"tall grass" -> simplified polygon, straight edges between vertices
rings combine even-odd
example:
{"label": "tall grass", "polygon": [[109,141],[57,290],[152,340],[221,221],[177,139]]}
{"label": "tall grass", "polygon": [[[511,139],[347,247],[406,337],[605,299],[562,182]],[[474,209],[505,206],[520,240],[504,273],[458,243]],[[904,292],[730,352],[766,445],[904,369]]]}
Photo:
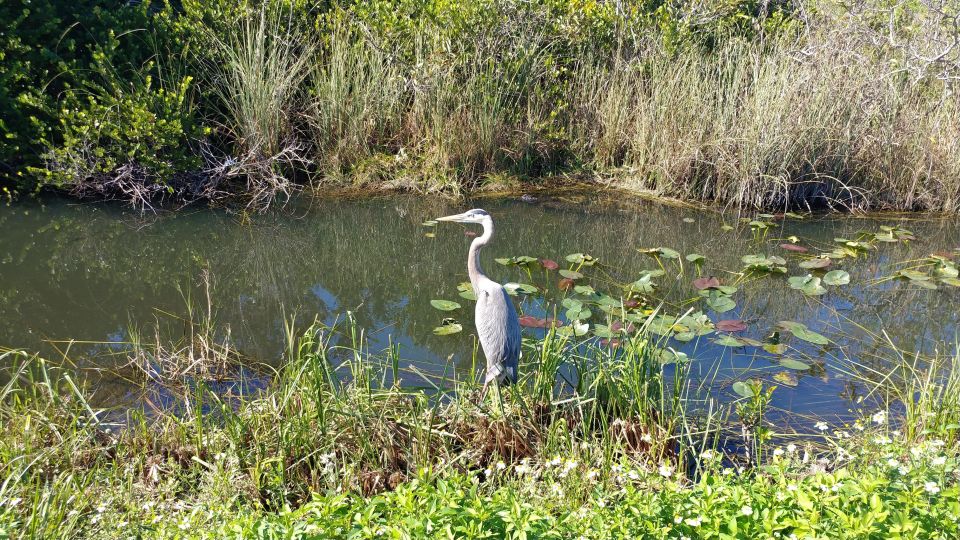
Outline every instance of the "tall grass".
{"label": "tall grass", "polygon": [[570,131],[577,154],[617,184],[688,200],[718,201],[737,206],[782,209],[799,206],[955,210],[960,196],[958,161],[947,158],[960,134],[960,113],[955,100],[939,100],[930,88],[891,72],[887,59],[863,57],[843,43],[841,36],[826,31],[811,38],[823,43],[812,51],[790,40],[767,43],[730,42],[708,54],[690,50],[671,55],[656,44],[630,55],[618,55],[608,65],[589,62],[581,66],[571,93],[578,113],[572,116]]}
{"label": "tall grass", "polygon": [[252,206],[262,206],[278,195],[289,195],[294,185],[288,176],[295,166],[301,168],[307,164],[306,148],[298,131],[298,116],[305,107],[304,83],[314,62],[315,44],[304,38],[293,11],[276,3],[265,3],[257,8],[248,6],[224,31],[209,30],[206,35],[216,51],[205,67],[207,79],[222,108],[219,124],[233,142],[235,155],[217,159],[209,165],[210,173],[231,178],[239,177],[246,180],[246,192]]}

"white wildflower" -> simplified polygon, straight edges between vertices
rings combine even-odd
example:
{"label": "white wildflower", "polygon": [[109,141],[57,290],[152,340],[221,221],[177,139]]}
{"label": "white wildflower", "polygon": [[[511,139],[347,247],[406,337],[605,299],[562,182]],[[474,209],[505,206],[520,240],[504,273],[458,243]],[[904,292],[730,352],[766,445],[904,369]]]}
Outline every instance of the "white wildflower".
{"label": "white wildflower", "polygon": [[502,471],[506,469],[506,464],[502,461],[498,461],[495,466],[497,471]]}
{"label": "white wildflower", "polygon": [[815,424],[816,429],[820,430],[821,431],[825,431],[829,428],[826,422],[820,421]]}
{"label": "white wildflower", "polygon": [[797,448],[795,444],[792,443],[787,445],[787,451],[792,454],[793,453],[795,452]]}
{"label": "white wildflower", "polygon": [[937,456],[932,459],[931,463],[935,466],[941,466],[945,465],[946,461],[946,457],[944,456]]}
{"label": "white wildflower", "polygon": [[702,516],[698,516],[694,518],[688,518],[683,521],[688,525],[692,527],[699,527],[702,523]]}
{"label": "white wildflower", "polygon": [[741,508],[741,514],[742,514],[746,516],[751,516],[753,513],[753,509],[750,505],[746,505]]}
{"label": "white wildflower", "polygon": [[940,486],[935,482],[929,481],[924,483],[924,490],[928,493],[933,495],[940,492]]}
{"label": "white wildflower", "polygon": [[878,425],[886,423],[887,419],[887,415],[886,411],[879,411],[871,416],[873,422]]}
{"label": "white wildflower", "polygon": [[777,457],[781,456],[784,454],[784,450],[780,448],[778,448],[774,450],[773,455]]}
{"label": "white wildflower", "polygon": [[674,472],[674,468],[671,466],[665,464],[661,464],[658,470],[659,474],[664,477],[668,478],[672,476]]}

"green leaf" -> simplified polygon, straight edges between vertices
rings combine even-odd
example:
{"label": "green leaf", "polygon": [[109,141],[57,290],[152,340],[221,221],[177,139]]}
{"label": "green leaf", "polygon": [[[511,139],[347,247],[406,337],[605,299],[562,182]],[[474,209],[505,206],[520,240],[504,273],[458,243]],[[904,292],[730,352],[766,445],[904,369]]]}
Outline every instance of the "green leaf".
{"label": "green leaf", "polygon": [[581,253],[575,253],[566,256],[565,259],[569,262],[577,264],[581,264],[585,266],[591,266],[597,263],[598,259],[590,255]]}
{"label": "green leaf", "polygon": [[830,342],[826,337],[818,333],[809,330],[804,324],[791,321],[780,321],[778,324],[783,328],[791,333],[797,338],[814,344],[825,345],[829,344]]}
{"label": "green leaf", "polygon": [[742,381],[738,381],[732,384],[732,389],[734,392],[742,397],[747,398],[753,397],[754,394],[750,386],[746,383]]}
{"label": "green leaf", "polygon": [[787,371],[782,371],[777,373],[773,376],[774,380],[786,386],[791,387],[797,387],[799,382],[795,374]]}
{"label": "green leaf", "polygon": [[809,369],[810,367],[809,365],[801,361],[789,358],[785,358],[780,360],[780,365],[786,368],[801,371]]}
{"label": "green leaf", "polygon": [[460,308],[462,306],[458,303],[453,301],[439,299],[435,299],[430,301],[431,305],[435,308],[442,311],[452,311]]}
{"label": "green leaf", "polygon": [[730,347],[741,347],[747,344],[741,341],[734,337],[729,335],[723,335],[715,339],[712,341],[718,345]]}
{"label": "green leaf", "polygon": [[733,309],[736,307],[736,303],[728,296],[723,294],[718,291],[714,290],[710,294],[706,299],[706,303],[715,313],[724,313]]}
{"label": "green leaf", "polygon": [[432,332],[436,335],[442,336],[455,334],[461,332],[463,329],[462,325],[458,322],[452,319],[445,319],[441,326],[435,327]]}
{"label": "green leaf", "polygon": [[559,269],[559,274],[565,278],[573,280],[579,279],[584,276],[579,272],[567,269]]}
{"label": "green leaf", "polygon": [[685,259],[689,262],[696,264],[701,264],[706,261],[706,257],[697,253],[692,253],[687,255],[686,255]]}
{"label": "green leaf", "polygon": [[849,273],[843,270],[833,270],[826,273],[823,278],[823,282],[827,285],[834,286],[845,285],[850,283],[850,277]]}
{"label": "green leaf", "polygon": [[806,269],[821,269],[826,267],[831,264],[831,259],[826,257],[819,257],[817,258],[810,259],[800,262],[799,265],[800,267]]}

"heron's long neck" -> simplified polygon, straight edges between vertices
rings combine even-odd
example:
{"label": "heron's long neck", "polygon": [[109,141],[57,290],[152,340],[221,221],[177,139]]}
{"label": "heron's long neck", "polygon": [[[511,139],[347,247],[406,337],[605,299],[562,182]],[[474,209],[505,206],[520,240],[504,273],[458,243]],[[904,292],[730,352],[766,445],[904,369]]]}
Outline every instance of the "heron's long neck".
{"label": "heron's long neck", "polygon": [[485,220],[483,223],[483,234],[472,241],[468,256],[467,268],[469,277],[472,285],[476,288],[479,280],[485,276],[480,265],[479,256],[481,249],[491,241],[494,231],[492,220]]}

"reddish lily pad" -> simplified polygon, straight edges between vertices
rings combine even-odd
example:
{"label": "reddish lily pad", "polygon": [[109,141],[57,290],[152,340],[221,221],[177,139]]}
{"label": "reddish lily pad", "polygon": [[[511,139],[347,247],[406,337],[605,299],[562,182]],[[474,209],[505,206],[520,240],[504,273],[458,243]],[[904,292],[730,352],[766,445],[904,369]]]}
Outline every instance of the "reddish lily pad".
{"label": "reddish lily pad", "polygon": [[783,243],[779,246],[785,250],[798,253],[804,253],[808,252],[808,248],[794,244],[790,243]]}
{"label": "reddish lily pad", "polygon": [[747,325],[742,320],[736,319],[731,319],[729,320],[721,320],[716,322],[715,326],[717,330],[727,332],[741,332],[747,330]]}
{"label": "reddish lily pad", "polygon": [[719,279],[713,276],[695,279],[693,282],[693,286],[699,290],[704,290],[710,288],[715,288],[720,286],[720,282]]}
{"label": "reddish lily pad", "polygon": [[575,284],[574,280],[567,278],[561,278],[558,283],[558,289],[565,291],[574,288]]}
{"label": "reddish lily pad", "polygon": [[542,267],[548,270],[556,270],[559,268],[559,264],[557,262],[550,259],[540,259],[540,263]]}
{"label": "reddish lily pad", "polygon": [[519,317],[519,324],[524,327],[531,328],[547,328],[551,326],[555,326],[557,327],[562,326],[562,321],[546,318],[548,319],[534,317],[532,316],[527,315]]}

